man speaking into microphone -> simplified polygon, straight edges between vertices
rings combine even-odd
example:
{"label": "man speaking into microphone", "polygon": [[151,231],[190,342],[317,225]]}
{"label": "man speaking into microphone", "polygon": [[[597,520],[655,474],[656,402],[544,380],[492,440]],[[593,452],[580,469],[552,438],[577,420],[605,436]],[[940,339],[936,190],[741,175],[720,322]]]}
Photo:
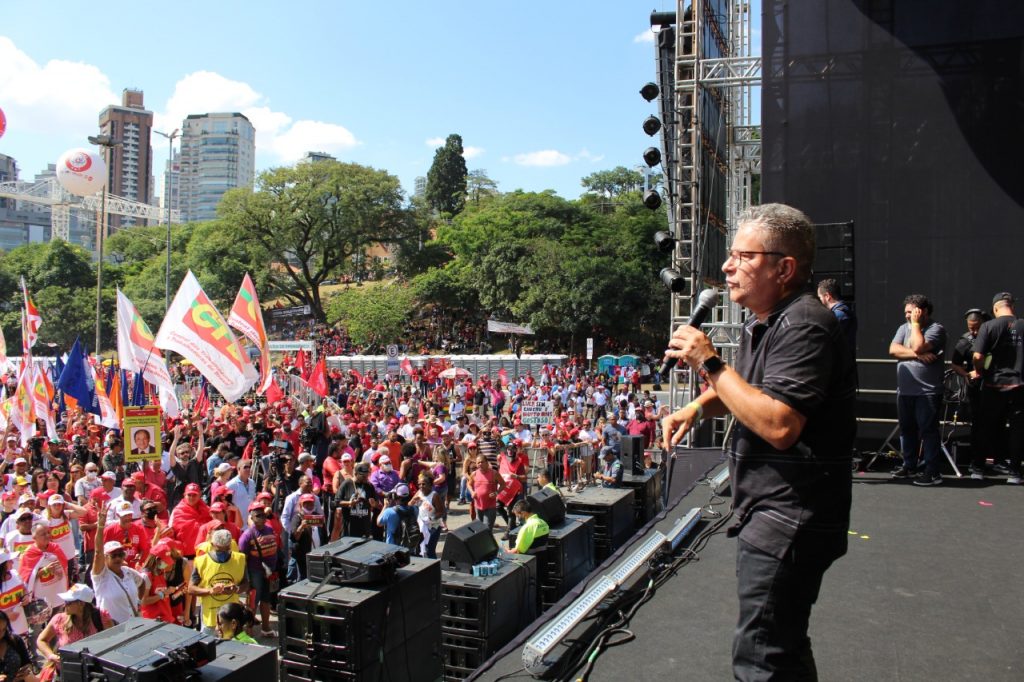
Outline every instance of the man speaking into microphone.
{"label": "man speaking into microphone", "polygon": [[736,235],[723,267],[730,299],[753,314],[745,324],[734,368],[724,363],[707,337],[697,328],[682,325],[674,331],[666,356],[683,361],[707,378],[711,388],[662,421],[666,450],[670,450],[700,419],[732,413],[736,420],[728,455],[733,494],[734,518],[727,534],[738,538],[737,575],[740,610],[733,646],[733,670],[736,681],[817,680],[817,675],[808,633],[809,617],[827,567],[846,552],[851,494],[851,456],[855,431],[855,366],[835,316],[816,299],[808,284],[815,250],[814,227],[801,211],[778,203],[750,208],[739,217]]}

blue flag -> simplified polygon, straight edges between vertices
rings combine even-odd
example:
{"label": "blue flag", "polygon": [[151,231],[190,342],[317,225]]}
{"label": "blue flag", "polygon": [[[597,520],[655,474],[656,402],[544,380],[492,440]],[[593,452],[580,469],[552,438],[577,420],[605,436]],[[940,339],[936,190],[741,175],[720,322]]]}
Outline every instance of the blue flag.
{"label": "blue flag", "polygon": [[132,398],[130,404],[133,406],[147,406],[147,401],[145,391],[145,386],[143,377],[141,372],[134,374]]}
{"label": "blue flag", "polygon": [[68,361],[56,382],[56,388],[76,399],[83,410],[96,415],[101,415],[100,405],[95,390],[94,379],[85,354],[77,338],[68,356]]}

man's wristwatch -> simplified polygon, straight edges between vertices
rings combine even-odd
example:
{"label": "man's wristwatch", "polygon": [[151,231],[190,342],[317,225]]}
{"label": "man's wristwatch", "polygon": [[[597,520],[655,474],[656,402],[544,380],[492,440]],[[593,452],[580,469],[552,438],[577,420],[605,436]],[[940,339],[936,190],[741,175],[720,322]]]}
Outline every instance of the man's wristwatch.
{"label": "man's wristwatch", "polygon": [[726,363],[717,355],[713,355],[704,361],[701,366],[700,374],[705,378],[712,376],[723,369]]}

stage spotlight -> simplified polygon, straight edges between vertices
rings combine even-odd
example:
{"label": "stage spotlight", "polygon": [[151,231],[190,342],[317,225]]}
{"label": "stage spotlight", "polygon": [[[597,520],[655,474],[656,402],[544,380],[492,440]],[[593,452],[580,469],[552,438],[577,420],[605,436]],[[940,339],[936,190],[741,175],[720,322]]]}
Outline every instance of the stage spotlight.
{"label": "stage spotlight", "polygon": [[656,99],[660,93],[659,87],[654,82],[649,82],[643,86],[639,92],[646,101],[650,102]]}
{"label": "stage spotlight", "polygon": [[675,247],[676,241],[671,232],[662,230],[657,232],[654,236],[654,240],[657,247],[662,253],[671,253]]}
{"label": "stage spotlight", "polygon": [[650,116],[646,119],[645,119],[642,125],[644,131],[647,135],[652,136],[656,135],[661,129],[661,122],[656,116]]}
{"label": "stage spotlight", "polygon": [[687,283],[686,279],[675,269],[666,267],[660,271],[660,278],[665,287],[674,293],[679,293],[685,290]]}
{"label": "stage spotlight", "polygon": [[652,210],[657,210],[663,203],[660,194],[655,189],[650,189],[643,195],[643,202],[646,207]]}
{"label": "stage spotlight", "polygon": [[657,166],[661,161],[661,151],[654,147],[648,147],[643,154],[643,158],[649,167]]}

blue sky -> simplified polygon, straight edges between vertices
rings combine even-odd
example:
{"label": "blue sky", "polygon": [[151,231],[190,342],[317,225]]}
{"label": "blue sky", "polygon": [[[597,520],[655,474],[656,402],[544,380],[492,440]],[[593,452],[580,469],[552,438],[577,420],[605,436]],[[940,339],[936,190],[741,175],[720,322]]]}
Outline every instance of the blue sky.
{"label": "blue sky", "polygon": [[[657,109],[639,96],[638,89],[655,75],[654,44],[647,37],[650,10],[672,10],[676,3],[664,0],[534,1],[516,3],[397,0],[388,4],[295,0],[289,3],[185,1],[170,6],[150,3],[18,3],[5,9],[0,34],[0,105],[9,120],[0,151],[18,159],[22,179],[28,179],[69,148],[86,144],[86,136],[96,133],[98,112],[107,104],[118,103],[123,87],[141,88],[161,130],[179,127],[184,114],[226,110],[246,112],[257,127],[257,169],[292,163],[307,150],[329,151],[340,159],[382,168],[398,176],[410,194],[415,176],[427,174],[435,148],[449,132],[463,135],[469,169],[484,168],[503,191],[552,189],[567,199],[581,194],[580,178],[599,169],[642,164],[641,152],[653,142],[641,131],[641,121]],[[154,168],[159,188],[167,140],[154,136]]]}

